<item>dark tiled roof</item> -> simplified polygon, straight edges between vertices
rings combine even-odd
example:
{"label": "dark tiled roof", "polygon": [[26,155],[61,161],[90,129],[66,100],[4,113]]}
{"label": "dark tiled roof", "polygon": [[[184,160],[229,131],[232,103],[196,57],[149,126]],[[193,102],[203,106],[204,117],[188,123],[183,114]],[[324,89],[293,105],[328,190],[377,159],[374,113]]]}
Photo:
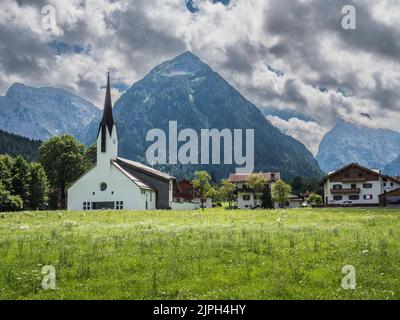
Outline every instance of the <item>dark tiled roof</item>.
{"label": "dark tiled roof", "polygon": [[135,176],[131,173],[125,170],[114,160],[112,160],[112,164],[121,172],[126,176],[134,183],[140,188],[143,189],[154,190],[153,188]]}
{"label": "dark tiled roof", "polygon": [[119,164],[125,165],[141,172],[166,180],[175,180],[175,177],[169,175],[158,170],[157,170],[145,165],[138,162],[133,161],[118,157],[116,161]]}
{"label": "dark tiled roof", "polygon": [[355,163],[351,163],[347,165],[336,171],[330,173],[326,176],[325,176],[323,180],[324,182],[328,179],[336,175],[337,174],[342,172],[349,168],[354,167],[364,170],[374,175],[380,176],[381,177],[386,180],[390,180],[396,182],[396,183],[400,183],[400,180],[396,178],[389,176],[360,165],[361,164]]}

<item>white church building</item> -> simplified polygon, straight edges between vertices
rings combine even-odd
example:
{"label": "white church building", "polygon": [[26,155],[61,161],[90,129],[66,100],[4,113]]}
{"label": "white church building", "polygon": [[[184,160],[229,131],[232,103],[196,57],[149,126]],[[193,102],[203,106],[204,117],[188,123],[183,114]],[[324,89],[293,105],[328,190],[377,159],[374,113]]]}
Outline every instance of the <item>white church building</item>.
{"label": "white church building", "polygon": [[171,208],[173,199],[173,189],[177,187],[176,179],[169,175],[137,162],[128,160],[118,157],[118,142],[116,126],[113,119],[109,75],[108,76],[106,94],[102,120],[100,122],[97,140],[97,164],[72,185],[68,190],[68,210],[95,210],[110,209],[121,210],[125,209],[132,210],[143,210],[166,209]]}

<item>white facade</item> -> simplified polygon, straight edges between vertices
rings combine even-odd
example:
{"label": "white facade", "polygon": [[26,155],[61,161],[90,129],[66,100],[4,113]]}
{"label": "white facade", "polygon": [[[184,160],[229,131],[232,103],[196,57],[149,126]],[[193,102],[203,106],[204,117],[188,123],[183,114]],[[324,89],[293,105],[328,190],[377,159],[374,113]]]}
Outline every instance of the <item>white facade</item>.
{"label": "white facade", "polygon": [[109,209],[122,210],[126,209],[133,210],[153,210],[157,208],[158,201],[163,202],[162,206],[168,208],[172,202],[173,188],[173,183],[175,178],[141,164],[132,162],[125,159],[118,158],[118,143],[117,130],[113,119],[112,112],[110,82],[108,77],[106,96],[103,117],[100,124],[97,140],[97,159],[95,167],[85,174],[68,189],[68,200],[67,202],[68,210],[94,210]]}
{"label": "white facade", "polygon": [[68,189],[68,210],[80,210],[111,209],[124,210],[122,209],[141,210],[152,210],[156,209],[156,192],[149,187],[144,187],[135,183],[130,174],[113,161],[117,158],[118,144],[116,127],[114,124],[111,137],[107,129],[106,146],[106,152],[101,152],[101,132],[99,133],[97,141],[97,165],[84,175],[74,184]]}
{"label": "white facade", "polygon": [[342,179],[345,181],[334,181],[335,173],[330,174],[324,181],[324,203],[328,205],[344,205],[348,204],[357,205],[379,205],[379,195],[396,189],[400,187],[400,183],[396,179],[383,175],[378,172],[373,173],[373,170],[366,169],[361,167],[356,164],[351,164],[355,167],[360,167],[361,169],[368,170],[374,178],[360,179],[356,178],[352,179]]}

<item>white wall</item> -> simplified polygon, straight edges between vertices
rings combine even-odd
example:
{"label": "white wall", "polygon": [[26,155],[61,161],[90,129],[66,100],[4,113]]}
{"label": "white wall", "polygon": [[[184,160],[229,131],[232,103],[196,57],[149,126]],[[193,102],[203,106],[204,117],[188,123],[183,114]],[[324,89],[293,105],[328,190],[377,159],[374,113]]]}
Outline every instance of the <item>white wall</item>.
{"label": "white wall", "polygon": [[[90,171],[69,188],[68,193],[68,210],[83,210],[83,202],[109,202],[123,201],[123,209],[140,210],[145,210],[146,196],[148,200],[148,209],[155,209],[156,195],[153,190],[152,201],[150,201],[150,191],[146,191],[143,195],[141,189],[122,173],[109,161],[108,164],[108,168],[105,168],[106,164],[105,163],[101,163]],[[100,184],[103,182],[107,183],[107,189],[104,191],[100,191]]]}
{"label": "white wall", "polygon": [[[255,206],[254,195],[254,194],[250,192],[248,193],[239,193],[237,198],[238,208],[241,209],[251,209]],[[244,196],[250,196],[249,200],[244,200]]]}
{"label": "white wall", "polygon": [[[325,199],[324,200],[326,204],[331,204],[340,205],[346,201],[350,201],[354,204],[379,204],[379,198],[378,196],[382,193],[381,180],[375,181],[369,181],[353,183],[331,182],[328,178],[328,181],[324,185],[324,195]],[[360,188],[360,194],[355,193],[354,195],[359,195],[359,200],[350,200],[349,197],[352,194],[332,194],[330,189],[333,189],[333,185],[342,185],[342,189],[350,189],[352,184],[356,184],[356,188]],[[365,200],[363,195],[371,195],[374,197],[370,200]],[[362,186],[365,184],[372,184],[372,188],[367,189]],[[342,196],[342,200],[334,200],[334,196]],[[328,202],[326,203],[326,197],[328,197]]]}

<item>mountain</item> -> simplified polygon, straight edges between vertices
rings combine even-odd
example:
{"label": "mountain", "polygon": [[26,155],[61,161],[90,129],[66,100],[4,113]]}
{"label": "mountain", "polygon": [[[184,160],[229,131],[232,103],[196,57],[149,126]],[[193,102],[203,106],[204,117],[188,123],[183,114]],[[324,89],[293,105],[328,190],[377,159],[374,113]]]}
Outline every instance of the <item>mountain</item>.
{"label": "mountain", "polygon": [[[159,128],[168,133],[168,121],[178,121],[178,131],[185,128],[193,128],[199,135],[200,129],[255,129],[255,171],[266,170],[280,170],[285,178],[291,178],[295,176],[315,177],[320,175],[321,171],[312,155],[302,143],[282,133],[268,122],[257,107],[246,99],[217,73],[192,53],[187,52],[171,60],[164,62],[158,66],[124,93],[115,104],[114,114],[118,127],[119,144],[120,156],[144,162],[145,151],[153,142],[146,142],[146,134],[150,129]],[[215,178],[227,177],[229,173],[234,171],[235,165],[193,166],[168,166],[160,166],[178,177],[187,176],[194,170],[207,169]]]}
{"label": "mountain", "polygon": [[392,130],[380,129],[374,129],[357,126],[353,124],[342,121],[325,135],[320,144],[318,153],[316,157],[321,169],[327,172],[333,171],[345,165],[353,162],[374,169],[382,169],[397,158],[400,154],[400,133]]}
{"label": "mountain", "polygon": [[82,128],[87,126],[92,120],[100,118],[101,112],[99,109],[89,102],[65,90],[51,87],[37,88],[29,87],[19,83],[14,83],[8,90],[5,96],[0,98],[0,129],[26,137],[33,139],[45,140],[53,136],[66,133],[75,136],[81,135]]}
{"label": "mountain", "polygon": [[10,133],[0,130],[0,154],[7,154],[13,157],[18,155],[22,155],[26,159],[30,161],[34,161],[38,160],[39,156],[38,149],[42,141],[33,140]]}
{"label": "mountain", "polygon": [[399,176],[400,174],[400,156],[393,161],[384,167],[384,173],[391,176]]}

